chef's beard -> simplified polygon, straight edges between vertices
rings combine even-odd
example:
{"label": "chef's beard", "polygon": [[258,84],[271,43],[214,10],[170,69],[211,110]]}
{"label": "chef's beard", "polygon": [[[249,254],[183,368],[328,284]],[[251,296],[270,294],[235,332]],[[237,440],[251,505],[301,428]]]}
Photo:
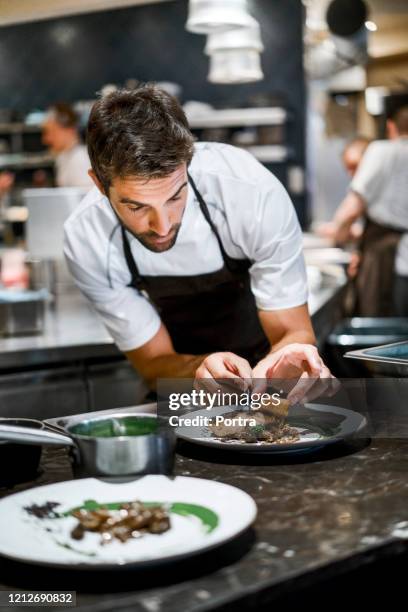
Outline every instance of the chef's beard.
{"label": "chef's beard", "polygon": [[151,251],[157,253],[164,252],[171,249],[174,245],[177,239],[180,228],[182,223],[179,223],[174,225],[168,234],[169,239],[164,243],[158,244],[154,242],[154,238],[164,238],[151,231],[139,234],[132,231],[127,225],[123,224],[126,230],[135,238],[146,248]]}

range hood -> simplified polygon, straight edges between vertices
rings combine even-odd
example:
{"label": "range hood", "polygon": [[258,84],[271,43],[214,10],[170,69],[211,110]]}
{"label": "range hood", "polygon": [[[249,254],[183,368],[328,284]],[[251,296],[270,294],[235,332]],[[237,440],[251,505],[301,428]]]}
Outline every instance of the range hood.
{"label": "range hood", "polygon": [[327,79],[342,71],[366,64],[368,59],[367,46],[368,34],[365,24],[368,14],[368,6],[364,0],[304,0],[306,8],[305,57],[305,66],[310,79]]}

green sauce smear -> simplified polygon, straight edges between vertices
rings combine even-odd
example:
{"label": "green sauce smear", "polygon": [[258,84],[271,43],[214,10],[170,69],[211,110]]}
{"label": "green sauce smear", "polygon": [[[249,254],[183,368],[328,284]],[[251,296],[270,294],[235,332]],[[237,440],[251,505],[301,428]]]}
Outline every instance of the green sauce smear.
{"label": "green sauce smear", "polygon": [[70,433],[77,435],[101,438],[106,438],[124,436],[140,436],[154,434],[158,432],[158,422],[156,418],[152,417],[129,416],[118,419],[112,418],[102,419],[97,421],[81,422],[69,428]]}

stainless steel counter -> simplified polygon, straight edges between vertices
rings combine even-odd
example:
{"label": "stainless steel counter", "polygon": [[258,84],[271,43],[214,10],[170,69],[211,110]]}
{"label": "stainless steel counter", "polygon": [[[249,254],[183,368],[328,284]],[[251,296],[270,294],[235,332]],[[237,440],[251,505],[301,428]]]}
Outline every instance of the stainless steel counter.
{"label": "stainless steel counter", "polygon": [[[4,338],[0,338],[0,368],[15,368],[65,362],[90,358],[115,356],[119,355],[119,351],[97,315],[80,293],[73,291],[69,293],[60,295],[54,308],[47,308],[44,332],[38,335]],[[332,305],[340,306],[346,283],[345,277],[341,269],[331,267],[328,273],[324,273],[321,287],[310,292],[309,307],[318,338],[331,330],[326,329],[331,325],[335,311]]]}
{"label": "stainless steel counter", "polygon": [[79,292],[73,291],[58,296],[56,305],[47,307],[44,330],[42,334],[18,337],[0,338],[0,368],[9,368],[81,359],[85,359],[89,357],[118,355],[119,352],[109,334],[93,309]]}

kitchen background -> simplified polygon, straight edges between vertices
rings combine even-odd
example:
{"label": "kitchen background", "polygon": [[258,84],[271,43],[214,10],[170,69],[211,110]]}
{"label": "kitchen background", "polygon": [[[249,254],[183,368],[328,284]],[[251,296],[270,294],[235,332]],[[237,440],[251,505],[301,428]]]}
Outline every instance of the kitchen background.
{"label": "kitchen background", "polygon": [[[272,135],[272,143],[278,141],[287,147],[283,162],[273,163],[273,170],[286,185],[289,165],[304,168],[305,91],[302,50],[303,6],[299,0],[257,0],[251,4],[251,12],[261,25],[264,50],[262,61],[265,78],[255,83],[232,85],[212,84],[207,81],[208,59],[204,53],[205,37],[187,32],[185,26],[188,9],[188,0],[175,0],[155,3],[133,2],[137,6],[2,27],[0,45],[2,60],[0,64],[0,107],[12,110],[15,118],[21,118],[29,111],[45,108],[57,100],[73,102],[93,99],[106,83],[124,85],[130,81],[168,81],[176,83],[181,87],[180,97],[183,102],[194,100],[207,103],[219,108],[233,108],[249,106],[283,106],[289,113],[288,121],[281,134]],[[294,201],[302,223],[306,222],[306,201],[304,193],[295,192]],[[199,133],[201,139],[228,139],[230,134],[221,131],[222,125],[217,132]],[[28,146],[35,147],[32,139]]]}

